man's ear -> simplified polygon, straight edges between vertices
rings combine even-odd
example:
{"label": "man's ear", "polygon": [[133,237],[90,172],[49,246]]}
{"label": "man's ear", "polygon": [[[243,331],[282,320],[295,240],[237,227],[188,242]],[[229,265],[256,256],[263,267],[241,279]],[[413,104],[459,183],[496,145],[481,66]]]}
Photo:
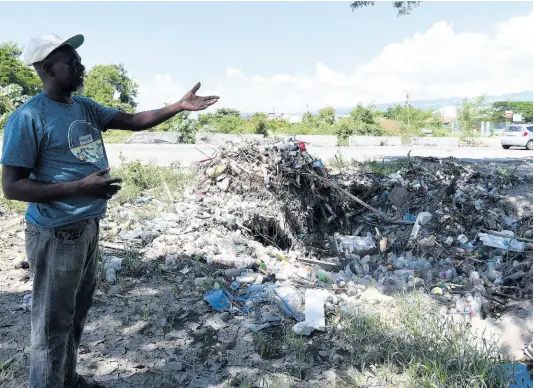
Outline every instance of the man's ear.
{"label": "man's ear", "polygon": [[53,77],[55,74],[53,67],[53,64],[49,62],[44,62],[42,63],[42,67],[43,73],[44,73],[50,77]]}

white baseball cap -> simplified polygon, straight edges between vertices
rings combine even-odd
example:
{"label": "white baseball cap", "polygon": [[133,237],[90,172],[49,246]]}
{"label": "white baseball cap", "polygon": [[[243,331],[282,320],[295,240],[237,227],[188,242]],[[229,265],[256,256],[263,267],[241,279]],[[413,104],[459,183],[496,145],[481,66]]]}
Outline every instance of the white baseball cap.
{"label": "white baseball cap", "polygon": [[28,43],[25,49],[24,56],[24,61],[25,65],[30,65],[43,60],[53,51],[58,48],[65,45],[69,45],[76,49],[82,45],[84,41],[84,36],[80,34],[74,36],[68,39],[63,39],[54,34],[48,34],[33,38]]}

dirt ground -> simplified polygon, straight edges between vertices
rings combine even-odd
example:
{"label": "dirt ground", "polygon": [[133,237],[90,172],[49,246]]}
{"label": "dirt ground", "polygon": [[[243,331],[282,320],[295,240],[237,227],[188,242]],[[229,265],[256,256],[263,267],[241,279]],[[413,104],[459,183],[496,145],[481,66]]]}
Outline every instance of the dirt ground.
{"label": "dirt ground", "polygon": [[[195,284],[195,279],[213,272],[207,264],[184,257],[173,272],[163,272],[157,269],[162,262],[144,261],[135,274],[123,276],[113,286],[100,281],[86,325],[79,356],[79,373],[91,376],[111,388],[142,387],[215,387],[238,386],[281,387],[334,387],[353,386],[343,352],[334,349],[328,333],[316,334],[300,343],[290,336],[292,323],[267,329],[270,340],[275,339],[279,344],[263,343],[264,337],[256,335],[235,321],[243,318],[213,312],[203,300],[204,291]],[[4,214],[0,219],[0,371],[0,386],[5,387],[22,387],[27,384],[30,340],[30,310],[23,307],[23,297],[32,292],[29,270],[15,267],[25,258],[24,247],[23,216],[19,214]],[[522,314],[503,318],[501,322],[487,322],[487,325],[498,326],[511,348],[511,357],[528,337],[532,338],[532,300],[520,309]],[[529,183],[509,191],[509,201],[521,212],[532,212],[532,187]],[[518,172],[532,176],[532,163]],[[365,386],[398,386],[383,381]],[[185,275],[179,271],[190,269]]]}

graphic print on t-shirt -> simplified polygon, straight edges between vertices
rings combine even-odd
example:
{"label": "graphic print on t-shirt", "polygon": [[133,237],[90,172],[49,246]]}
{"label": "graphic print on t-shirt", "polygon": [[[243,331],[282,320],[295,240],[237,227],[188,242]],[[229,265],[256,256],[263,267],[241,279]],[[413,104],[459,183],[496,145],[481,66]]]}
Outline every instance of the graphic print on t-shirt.
{"label": "graphic print on t-shirt", "polygon": [[76,120],[69,126],[69,147],[71,151],[79,160],[94,163],[98,162],[104,158],[103,146],[99,130],[91,126],[91,123],[83,120]]}

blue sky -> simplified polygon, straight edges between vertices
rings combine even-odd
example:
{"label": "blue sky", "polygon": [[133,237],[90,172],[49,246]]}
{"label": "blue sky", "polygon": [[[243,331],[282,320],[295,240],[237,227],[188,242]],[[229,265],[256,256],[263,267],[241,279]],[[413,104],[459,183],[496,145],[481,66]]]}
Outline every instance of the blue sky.
{"label": "blue sky", "polygon": [[122,63],[139,84],[140,109],[155,108],[182,95],[198,80],[203,82],[202,92],[221,94],[220,106],[230,106],[246,111],[303,111],[308,104],[311,109],[325,105],[350,106],[358,103],[397,101],[406,88],[417,99],[445,97],[480,93],[499,94],[532,89],[532,35],[525,27],[534,20],[531,2],[425,2],[408,16],[398,17],[390,1],[352,12],[347,2],[145,2],[0,3],[0,14],[14,16],[1,18],[0,40],[13,40],[23,45],[33,36],[51,32],[66,37],[79,33],[84,34],[87,42],[78,50],[88,68],[96,64]]}

